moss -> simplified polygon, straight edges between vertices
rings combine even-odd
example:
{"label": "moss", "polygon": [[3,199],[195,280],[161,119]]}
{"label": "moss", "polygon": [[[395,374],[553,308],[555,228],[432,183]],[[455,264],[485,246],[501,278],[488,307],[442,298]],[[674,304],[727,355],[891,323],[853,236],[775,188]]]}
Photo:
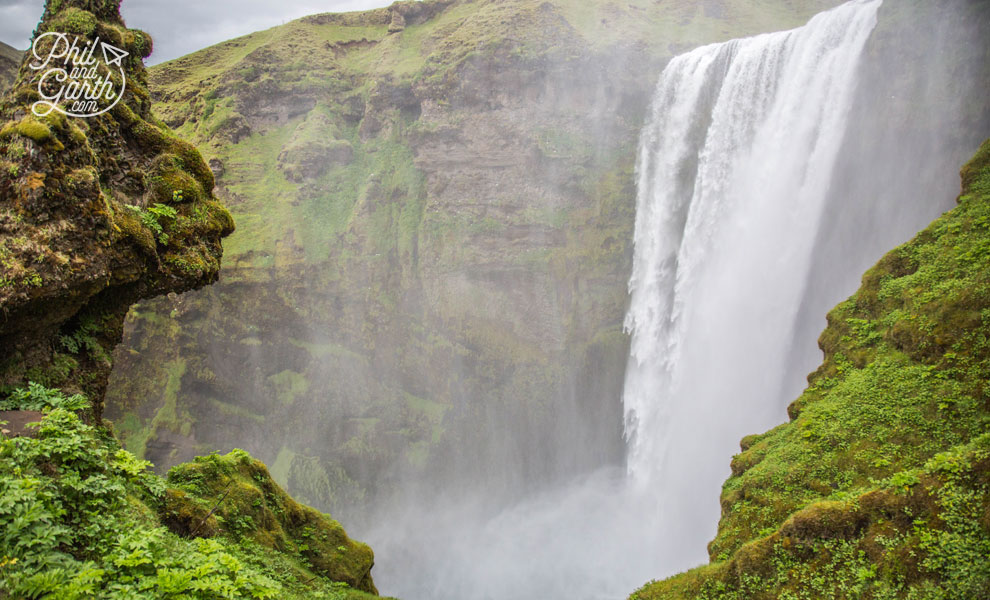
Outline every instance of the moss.
{"label": "moss", "polygon": [[70,125],[69,130],[70,139],[77,145],[83,145],[87,143],[88,139],[84,131],[74,123]]}
{"label": "moss", "polygon": [[[207,199],[207,192],[194,175],[185,169],[186,161],[173,154],[162,154],[157,157],[151,166],[151,173],[146,179],[152,194],[152,201],[165,204],[175,202],[188,202],[197,203]],[[203,161],[199,159],[199,165]]]}
{"label": "moss", "polygon": [[28,116],[17,122],[8,122],[0,131],[0,137],[6,137],[12,134],[18,134],[31,139],[40,144],[52,139],[52,131],[46,124],[33,117]]}
{"label": "moss", "polygon": [[170,151],[173,154],[181,161],[181,166],[190,172],[201,187],[202,190],[207,194],[213,190],[215,184],[213,173],[206,164],[197,148],[191,144],[181,139],[173,139]]}
{"label": "moss", "polygon": [[67,7],[57,13],[56,17],[48,24],[48,31],[53,31],[83,35],[88,36],[92,35],[97,26],[97,20],[94,14],[88,11],[74,7]]}
{"label": "moss", "polygon": [[[263,547],[299,556],[299,569],[309,571],[316,575],[343,582],[360,591],[376,593],[370,574],[374,555],[367,546],[351,540],[338,523],[327,516],[292,499],[274,482],[265,466],[242,450],[235,450],[225,456],[213,455],[198,458],[192,462],[175,467],[169,471],[168,482],[195,497],[202,507],[216,507],[220,533],[239,539],[247,538]],[[186,509],[186,513],[193,514],[193,509]],[[188,507],[188,501],[179,505]]]}
{"label": "moss", "polygon": [[168,488],[162,500],[158,513],[163,524],[171,531],[177,535],[184,537],[212,537],[218,535],[221,530],[218,521],[208,508],[184,491],[176,488]]}
{"label": "moss", "polygon": [[135,29],[129,29],[126,36],[128,47],[133,54],[142,58],[147,58],[153,51],[153,41],[150,35],[143,31]]}
{"label": "moss", "polygon": [[138,120],[131,128],[131,134],[135,142],[148,149],[156,153],[164,152],[169,146],[172,138],[164,131],[160,128],[143,120]]}
{"label": "moss", "polygon": [[131,239],[140,247],[150,254],[156,254],[156,242],[153,234],[150,229],[144,226],[138,216],[133,212],[118,204],[114,208],[114,224],[123,234]]}

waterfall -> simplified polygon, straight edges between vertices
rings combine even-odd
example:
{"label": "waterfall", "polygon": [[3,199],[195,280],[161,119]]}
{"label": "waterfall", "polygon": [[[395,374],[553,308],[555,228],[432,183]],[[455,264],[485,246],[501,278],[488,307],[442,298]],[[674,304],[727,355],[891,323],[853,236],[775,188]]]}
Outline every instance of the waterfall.
{"label": "waterfall", "polygon": [[628,449],[627,468],[634,485],[654,496],[654,510],[662,531],[697,562],[705,559],[704,544],[714,535],[719,515],[718,492],[740,437],[765,430],[785,419],[785,405],[801,392],[787,384],[788,353],[815,251],[815,241],[853,98],[860,55],[876,23],[881,0],[859,0],[820,14],[799,29],[706,46],[673,59],[662,73],[641,139],[637,170],[638,191],[633,269],[629,285],[631,300],[625,324],[632,337],[623,398]]}

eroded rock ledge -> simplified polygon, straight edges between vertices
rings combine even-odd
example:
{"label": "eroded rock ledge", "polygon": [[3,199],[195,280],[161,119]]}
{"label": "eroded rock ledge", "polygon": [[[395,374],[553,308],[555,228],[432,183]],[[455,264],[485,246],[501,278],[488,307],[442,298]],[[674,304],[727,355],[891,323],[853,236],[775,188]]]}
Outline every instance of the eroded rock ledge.
{"label": "eroded rock ledge", "polygon": [[232,217],[213,195],[214,176],[194,146],[178,138],[153,115],[142,58],[151,53],[152,41],[146,33],[125,27],[113,0],[49,0],[36,36],[52,30],[78,36],[80,45],[98,39],[129,52],[121,64],[126,83],[123,97],[110,111],[90,118],[68,117],[56,110],[41,118],[32,113],[32,105],[39,99],[38,78],[41,72],[30,69],[31,53],[26,53],[14,85],[0,105],[0,379],[0,392],[30,380],[84,392],[93,400],[98,420],[110,367],[109,353],[120,339],[123,319],[130,306],[140,299],[199,287],[216,280],[222,252],[220,240],[234,230]]}

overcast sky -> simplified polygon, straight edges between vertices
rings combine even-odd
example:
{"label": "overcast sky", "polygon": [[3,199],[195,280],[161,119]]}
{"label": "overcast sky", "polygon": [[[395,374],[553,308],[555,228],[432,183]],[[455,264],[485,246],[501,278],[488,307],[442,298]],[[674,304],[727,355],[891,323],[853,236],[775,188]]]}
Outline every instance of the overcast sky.
{"label": "overcast sky", "polygon": [[[121,10],[127,25],[150,33],[154,40],[154,52],[147,62],[153,64],[172,59],[228,39],[281,24],[290,20],[311,14],[326,12],[342,12],[388,6],[393,0],[123,0]],[[19,49],[27,49],[31,34],[41,15],[44,0],[0,0],[0,40]]]}

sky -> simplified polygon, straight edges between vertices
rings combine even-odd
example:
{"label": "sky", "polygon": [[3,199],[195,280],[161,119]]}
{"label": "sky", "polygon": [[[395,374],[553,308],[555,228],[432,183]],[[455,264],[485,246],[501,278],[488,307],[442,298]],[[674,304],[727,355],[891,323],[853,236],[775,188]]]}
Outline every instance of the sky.
{"label": "sky", "polygon": [[[127,25],[150,33],[154,41],[154,52],[145,63],[154,64],[176,58],[222,41],[275,26],[300,17],[316,13],[353,11],[388,6],[393,0],[122,0],[121,11]],[[31,34],[41,16],[44,0],[0,0],[0,40],[21,50],[28,48]]]}

